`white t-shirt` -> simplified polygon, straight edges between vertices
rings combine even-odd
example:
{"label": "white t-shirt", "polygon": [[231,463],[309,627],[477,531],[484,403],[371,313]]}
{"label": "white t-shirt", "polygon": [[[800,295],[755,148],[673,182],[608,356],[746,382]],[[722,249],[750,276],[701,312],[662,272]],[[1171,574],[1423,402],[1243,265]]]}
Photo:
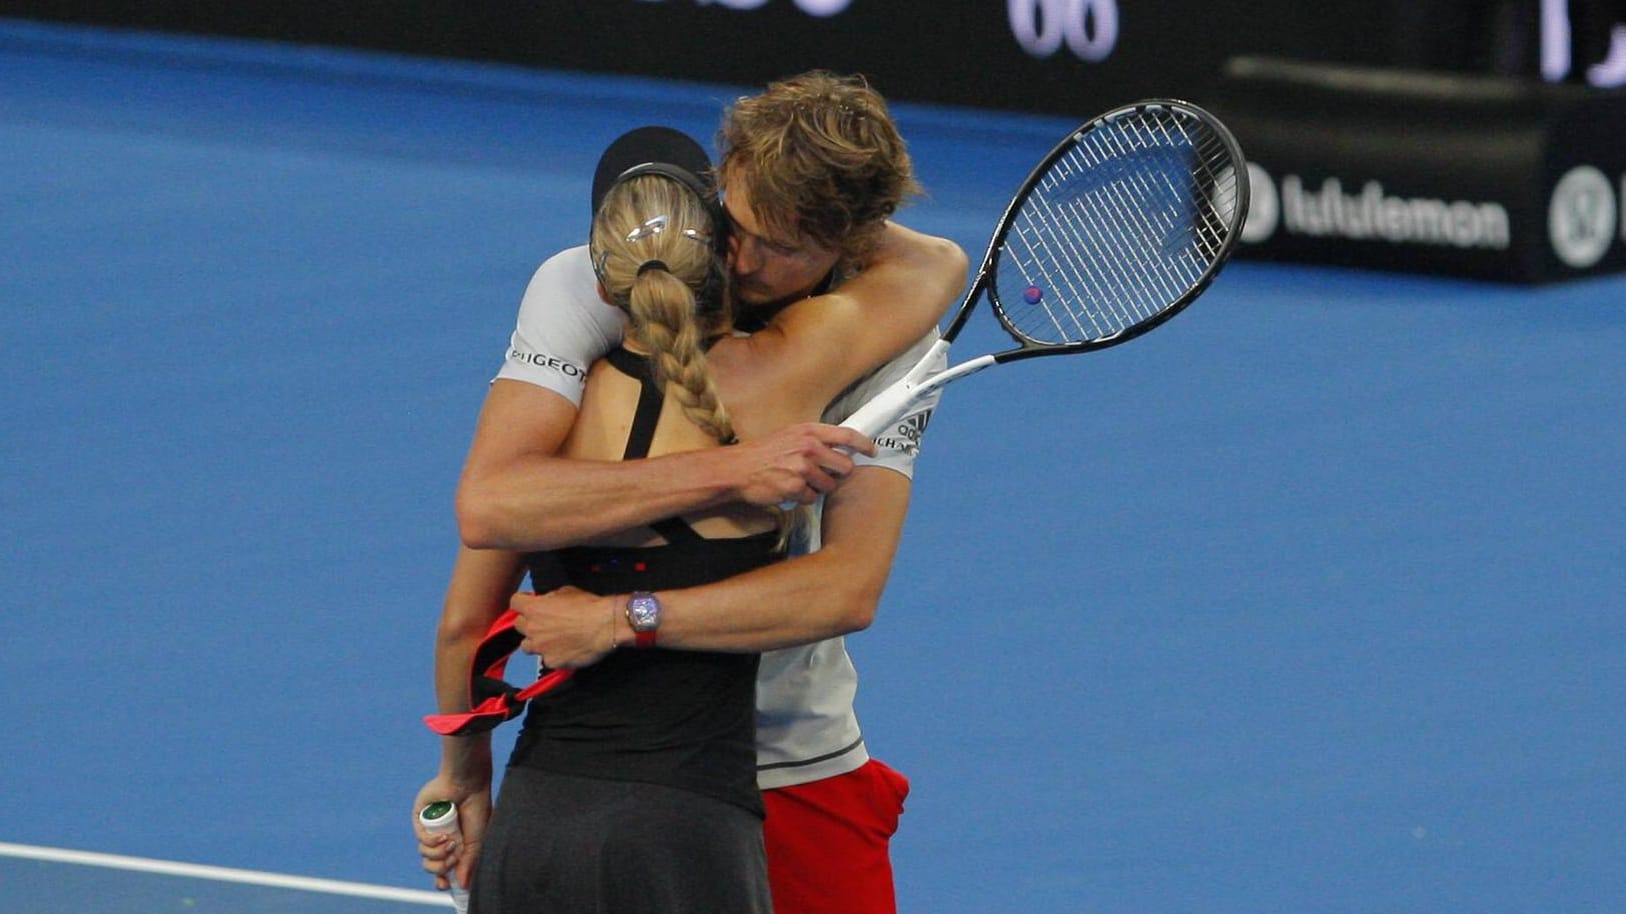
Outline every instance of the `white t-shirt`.
{"label": "white t-shirt", "polygon": [[[868,759],[853,705],[858,676],[840,637],[809,645],[763,653],[757,684],[758,784],[765,789],[810,782],[855,770]],[[600,299],[585,245],[560,252],[541,264],[526,289],[510,344],[497,377],[530,383],[554,391],[579,406],[588,366],[620,342],[622,325],[620,311]],[[877,438],[877,457],[855,457],[858,466],[879,466],[911,477],[921,438],[937,400],[935,395]],[[935,330],[908,351],[843,392],[824,413],[824,422],[839,423],[880,390],[907,372],[937,338]],[[817,530],[808,551],[818,549]]]}

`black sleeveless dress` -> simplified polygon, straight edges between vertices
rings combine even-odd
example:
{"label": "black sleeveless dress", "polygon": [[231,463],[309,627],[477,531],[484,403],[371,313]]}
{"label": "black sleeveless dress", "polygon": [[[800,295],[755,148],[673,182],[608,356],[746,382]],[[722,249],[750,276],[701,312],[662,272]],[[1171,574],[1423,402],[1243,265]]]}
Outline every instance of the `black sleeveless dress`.
{"label": "black sleeveless dress", "polygon": [[[536,912],[763,914],[771,910],[761,836],[762,805],[756,784],[754,725],[757,654],[670,650],[622,648],[531,702],[507,770],[473,885],[472,911],[493,914]],[[668,541],[663,545],[639,548],[574,547],[526,557],[538,592],[568,583],[597,594],[678,588],[719,580],[778,560],[776,531],[735,539],[704,539],[676,517],[651,525]],[[607,356],[613,366],[644,383],[624,458],[645,457],[664,398],[652,381],[647,360],[619,348]]]}

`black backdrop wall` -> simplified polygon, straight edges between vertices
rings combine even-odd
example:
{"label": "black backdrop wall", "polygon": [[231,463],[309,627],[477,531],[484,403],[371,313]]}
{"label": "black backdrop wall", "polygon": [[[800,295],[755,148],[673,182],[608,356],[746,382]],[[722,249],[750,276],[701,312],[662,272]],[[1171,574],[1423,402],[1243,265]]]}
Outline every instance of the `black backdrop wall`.
{"label": "black backdrop wall", "polygon": [[[1251,160],[1255,190],[1246,251],[1256,256],[1540,283],[1626,269],[1626,94],[1544,82],[1541,12],[1558,8],[1541,0],[851,0],[64,0],[0,0],[0,16],[311,43],[750,86],[814,67],[862,73],[892,99],[1085,117],[1138,98],[1174,95],[1212,108],[1231,124]],[[1568,9],[1597,8],[1608,27],[1621,0],[1566,0]]]}
{"label": "black backdrop wall", "polygon": [[1353,64],[1480,66],[1485,44],[1510,44],[1487,30],[1508,28],[1505,20],[1483,21],[1468,12],[1486,5],[1480,0],[1253,0],[639,0],[70,0],[0,0],[0,15],[116,26],[331,44],[534,65],[752,85],[812,67],[865,73],[889,98],[1082,116],[1138,97],[1172,95],[1201,101],[1232,55],[1251,54]]}

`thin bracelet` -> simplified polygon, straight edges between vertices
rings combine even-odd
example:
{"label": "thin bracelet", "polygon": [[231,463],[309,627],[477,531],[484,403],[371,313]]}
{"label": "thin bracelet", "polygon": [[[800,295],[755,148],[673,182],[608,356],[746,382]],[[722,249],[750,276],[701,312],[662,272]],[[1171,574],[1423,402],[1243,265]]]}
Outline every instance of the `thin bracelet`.
{"label": "thin bracelet", "polygon": [[621,647],[616,636],[616,619],[617,615],[616,606],[612,600],[611,611],[609,617],[611,648],[612,651]]}

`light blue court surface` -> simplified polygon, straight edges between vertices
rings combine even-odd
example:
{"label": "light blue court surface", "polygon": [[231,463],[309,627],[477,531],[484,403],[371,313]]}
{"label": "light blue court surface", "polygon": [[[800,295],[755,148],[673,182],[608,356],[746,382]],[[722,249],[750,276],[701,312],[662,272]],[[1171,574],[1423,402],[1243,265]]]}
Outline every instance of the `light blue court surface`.
{"label": "light blue court surface", "polygon": [[[1515,914],[1626,911],[1626,277],[1535,289],[1242,261],[1167,328],[1111,352],[992,371],[952,388],[929,433],[906,540],[877,625],[850,643],[865,676],[860,705],[872,747],[915,784],[895,850],[901,903],[908,913]],[[3,842],[405,890],[425,890],[408,830],[409,801],[438,759],[420,715],[430,710],[430,640],[456,539],[450,497],[486,383],[496,369],[523,285],[542,256],[585,237],[590,169],[604,143],[631,125],[665,121],[707,138],[738,87],[679,85],[278,47],[79,32],[0,21],[0,697]],[[1070,122],[898,105],[929,196],[905,220],[980,252],[1010,190]],[[0,856],[0,912],[423,911],[415,896],[387,900]],[[997,338],[967,334],[962,355]]]}

